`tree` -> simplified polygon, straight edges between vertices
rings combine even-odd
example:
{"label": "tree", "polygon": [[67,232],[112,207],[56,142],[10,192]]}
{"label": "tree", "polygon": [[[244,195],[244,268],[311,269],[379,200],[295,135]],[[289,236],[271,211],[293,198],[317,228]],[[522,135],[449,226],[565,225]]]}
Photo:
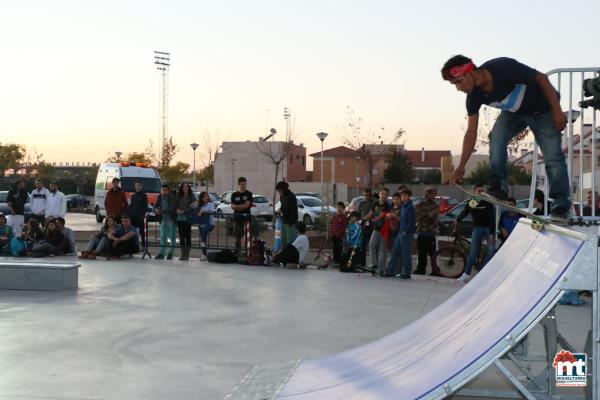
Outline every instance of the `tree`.
{"label": "tree", "polygon": [[189,174],[188,171],[191,166],[187,163],[180,161],[171,166],[162,167],[158,169],[160,173],[162,180],[172,185],[179,183],[183,178],[189,178]]}
{"label": "tree", "polygon": [[441,182],[441,171],[437,169],[431,169],[433,170],[428,170],[424,172],[420,179],[419,179],[421,183],[426,184],[440,184]]}
{"label": "tree", "polygon": [[[532,176],[527,171],[511,162],[508,162],[507,166],[508,176],[507,180],[509,185],[526,185],[530,184]],[[468,183],[472,184],[481,183],[485,184],[490,180],[491,172],[491,167],[487,161],[482,161],[474,168],[469,176],[464,180]]]}
{"label": "tree", "polygon": [[[279,179],[279,172],[281,163],[287,160],[288,155],[293,145],[291,129],[287,129],[286,134],[285,141],[279,142],[264,140],[259,141],[258,145],[260,154],[269,162],[273,165],[275,174],[274,177],[272,204],[276,204],[276,193],[275,186]],[[277,131],[275,129],[271,129],[271,133],[274,135]],[[273,227],[275,223],[275,216],[274,214],[273,222]],[[274,213],[275,214],[275,208],[273,208]]]}
{"label": "tree", "polygon": [[218,152],[222,147],[222,142],[219,141],[219,130],[211,134],[207,127],[203,137],[203,146],[200,147],[200,160],[203,165],[203,167],[199,173],[198,176],[200,180],[205,182],[206,189],[207,193],[209,189],[209,184],[214,184],[214,163]]}
{"label": "tree", "polygon": [[25,147],[19,144],[4,144],[0,143],[0,171],[3,177],[5,170],[12,169],[16,173],[23,161],[25,156],[26,151]]}
{"label": "tree", "polygon": [[[353,110],[347,105],[347,118],[345,127],[348,131],[343,138],[344,144],[355,150],[361,162],[365,164],[367,168],[367,185],[373,185],[373,172],[380,157],[386,157],[389,152],[393,149],[398,150],[399,146],[397,144],[406,133],[404,129],[400,128],[395,132],[391,138],[383,138],[384,128],[381,128],[381,134],[376,136],[375,131],[366,132],[360,128],[363,121],[361,117],[356,117]],[[375,142],[377,138],[379,143]]]}
{"label": "tree", "polygon": [[412,168],[412,163],[410,159],[403,150],[400,150],[396,148],[392,148],[386,158],[387,167],[384,172],[383,176],[385,181],[391,183],[402,183],[411,182],[414,176],[414,172]]}

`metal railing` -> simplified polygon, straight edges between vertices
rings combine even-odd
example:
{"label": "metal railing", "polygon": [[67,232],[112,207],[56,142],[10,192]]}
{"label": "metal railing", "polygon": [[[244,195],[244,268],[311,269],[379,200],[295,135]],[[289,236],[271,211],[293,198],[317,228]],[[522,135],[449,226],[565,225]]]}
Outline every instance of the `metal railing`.
{"label": "metal railing", "polygon": [[[258,225],[260,222],[256,217],[249,215],[237,215],[231,214],[213,213],[213,227],[207,235],[206,250],[220,250],[225,249],[236,250],[236,226],[237,225],[241,226],[243,230],[240,241],[240,246],[237,250],[240,250],[243,254],[247,254],[250,247],[252,239],[258,236],[259,230]],[[154,213],[147,213],[144,219],[145,233],[144,231],[145,241],[143,248],[142,260],[147,256],[151,256],[150,248],[162,248],[160,233],[160,223],[157,217]],[[199,222],[191,221],[191,249],[202,249]],[[177,223],[173,222],[175,233],[175,242],[167,241],[166,248],[181,248],[177,227]]]}
{"label": "metal railing", "polygon": [[[597,125],[597,113],[595,109],[590,110],[579,105],[575,108],[573,102],[575,97],[579,95],[580,99],[584,101],[583,83],[584,79],[597,77],[600,71],[600,67],[591,67],[587,68],[561,68],[548,71],[547,75],[551,81],[555,79],[555,86],[561,96],[561,107],[567,106],[567,123],[566,132],[567,165],[571,197],[574,193],[578,193],[579,206],[578,213],[572,217],[583,217],[584,199],[584,189],[589,189],[592,195],[591,208],[591,217],[596,217],[596,211],[595,177],[597,166],[597,151],[596,147]],[[538,187],[538,176],[540,175],[537,142],[534,141],[532,154],[533,158],[531,187],[529,201],[529,210],[532,211],[535,191]],[[591,113],[591,138],[588,142],[591,149],[590,181],[589,188],[585,188],[584,176],[586,153],[586,146],[585,117]],[[577,119],[580,126],[579,133],[578,152],[579,156],[577,182],[574,178],[574,130]],[[543,189],[545,196],[544,214],[548,216],[549,195],[549,185],[547,176],[544,172]],[[563,80],[566,76],[568,80],[563,86]],[[563,151],[565,146],[561,144]]]}

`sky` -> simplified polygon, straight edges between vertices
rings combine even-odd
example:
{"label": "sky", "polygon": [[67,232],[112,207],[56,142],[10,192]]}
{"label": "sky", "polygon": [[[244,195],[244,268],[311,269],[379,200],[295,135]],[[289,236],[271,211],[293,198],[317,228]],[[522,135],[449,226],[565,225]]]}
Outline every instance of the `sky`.
{"label": "sky", "polygon": [[316,132],[329,132],[324,148],[342,145],[348,134],[348,110],[362,119],[361,130],[386,139],[401,127],[407,132],[403,140],[408,149],[450,150],[459,155],[466,115],[464,95],[440,78],[440,67],[451,56],[464,53],[478,64],[498,56],[510,56],[543,72],[560,67],[592,67],[600,64],[597,48],[597,18],[600,14],[599,0],[553,1],[386,1],[327,0],[281,1],[259,0],[185,1],[31,1],[3,2],[0,14],[0,41],[2,50],[0,104],[0,143],[23,143],[31,154],[38,151],[47,161],[72,162],[102,161],[116,152],[144,151],[150,139],[157,143],[160,131],[160,74],[154,66],[154,50],[171,52],[171,68],[169,72],[169,133],[181,149],[175,158],[192,164],[193,152],[189,143],[201,143],[196,155],[201,169],[207,141],[255,140],[272,127],[284,133],[283,107],[291,109],[294,140],[305,145],[309,154],[321,150]]}

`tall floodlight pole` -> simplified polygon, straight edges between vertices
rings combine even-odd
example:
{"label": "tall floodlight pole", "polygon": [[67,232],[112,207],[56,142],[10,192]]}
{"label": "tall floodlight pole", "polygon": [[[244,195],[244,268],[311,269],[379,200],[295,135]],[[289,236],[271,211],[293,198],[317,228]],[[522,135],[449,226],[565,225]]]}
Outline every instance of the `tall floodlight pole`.
{"label": "tall floodlight pole", "polygon": [[199,144],[194,142],[195,143],[190,144],[193,150],[193,183],[194,191],[196,188],[196,150],[199,146]]}
{"label": "tall floodlight pole", "polygon": [[[281,151],[289,152],[289,145],[291,141],[291,111],[288,107],[284,107],[284,110],[283,115],[286,122],[286,132],[285,145],[284,143],[285,149]],[[283,180],[287,180],[287,178],[284,174],[284,169],[287,164],[287,159],[286,161],[286,162],[282,162],[281,165],[281,175]],[[287,154],[286,157],[287,158]]]}
{"label": "tall floodlight pole", "polygon": [[323,151],[324,141],[328,134],[324,132],[318,132],[317,136],[321,142],[321,158],[320,162],[321,176],[321,214],[323,213],[324,209],[324,183],[323,162],[323,157],[324,149]]}
{"label": "tall floodlight pole", "polygon": [[161,129],[159,141],[159,149],[158,156],[159,162],[162,166],[164,154],[164,150],[166,143],[168,124],[167,120],[168,114],[168,73],[170,65],[170,52],[154,51],[155,64],[158,70],[161,71],[162,80],[161,95]]}

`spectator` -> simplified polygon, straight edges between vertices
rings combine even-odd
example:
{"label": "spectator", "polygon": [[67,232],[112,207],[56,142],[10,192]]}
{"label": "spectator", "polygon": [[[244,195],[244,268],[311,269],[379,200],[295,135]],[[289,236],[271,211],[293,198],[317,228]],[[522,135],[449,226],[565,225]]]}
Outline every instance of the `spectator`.
{"label": "spectator", "polygon": [[71,255],[75,255],[76,251],[76,242],[74,233],[71,228],[65,227],[65,221],[63,217],[59,217],[55,219],[57,228],[63,235],[65,237],[61,246],[61,249],[64,254]]}
{"label": "spectator", "polygon": [[427,261],[427,256],[429,255],[432,267],[432,273],[434,273],[433,268],[433,260],[436,250],[436,238],[438,227],[438,221],[439,207],[435,200],[435,191],[429,187],[424,190],[424,199],[416,207],[417,238],[418,262],[415,274],[423,275],[426,273]]}
{"label": "spectator", "polygon": [[32,250],[35,257],[62,255],[60,247],[64,240],[64,236],[57,227],[56,221],[53,219],[49,219],[46,224],[46,233],[45,231],[46,240],[37,244],[33,246]]}
{"label": "spectator", "polygon": [[280,196],[280,209],[279,211],[282,219],[281,236],[281,246],[284,248],[295,241],[297,234],[296,230],[298,219],[298,203],[295,194],[289,190],[289,185],[286,181],[281,181],[276,184],[276,189]]}
{"label": "spectator", "polygon": [[306,235],[306,224],[303,222],[296,222],[296,229],[299,234],[293,243],[287,244],[281,251],[274,254],[272,259],[275,264],[280,264],[287,265],[288,263],[297,264],[301,267],[305,267],[305,263],[309,250],[309,241]]}
{"label": "spectator", "polygon": [[[583,208],[582,215],[585,216],[592,216],[592,191],[588,191],[587,196],[587,200],[586,204]],[[594,201],[595,205],[594,210],[595,211],[594,215],[596,216],[600,215],[600,197],[597,191],[594,191]]]}
{"label": "spectator", "polygon": [[[140,251],[139,244],[139,236],[137,228],[131,224],[130,216],[124,214],[121,218],[122,225],[113,231],[108,233],[107,237],[112,242],[108,249],[109,255],[110,253],[109,259],[118,259],[122,256],[128,254],[131,258],[131,255]],[[173,223],[173,245],[174,243],[174,233],[175,231]],[[170,191],[169,194],[173,197]]]}
{"label": "spectator", "polygon": [[57,182],[52,182],[50,185],[49,196],[47,197],[46,208],[46,219],[54,219],[60,217],[64,218],[66,214],[67,208],[66,197],[63,192],[59,191],[59,186]]}
{"label": "spectator", "polygon": [[118,227],[115,222],[115,218],[109,214],[106,219],[104,225],[99,232],[91,237],[86,247],[86,250],[82,251],[81,255],[78,257],[81,259],[95,259],[97,255],[100,255],[109,250],[109,247],[112,243],[108,237],[108,234],[114,232]]}
{"label": "spectator", "polygon": [[5,214],[0,214],[0,253],[10,253],[10,241],[14,236],[14,232],[12,227],[7,224],[7,220]]}
{"label": "spectator", "polygon": [[333,257],[336,264],[340,262],[340,257],[342,253],[343,249],[343,245],[344,239],[345,234],[348,223],[348,218],[345,213],[345,204],[342,202],[338,202],[336,207],[337,213],[333,215],[330,221],[330,232],[333,250]]}
{"label": "spectator", "polygon": [[190,219],[192,210],[192,207],[196,200],[191,190],[189,182],[183,182],[179,187],[176,198],[176,216],[177,228],[179,233],[181,250],[181,257],[178,259],[185,261],[189,260],[189,256],[191,248],[191,223]]}
{"label": "spectator", "polygon": [[360,252],[360,247],[363,242],[362,237],[363,232],[359,222],[361,217],[360,211],[355,211],[350,213],[349,223],[347,228],[344,247],[345,247],[344,251],[340,259],[339,267],[340,271],[345,272],[354,271],[354,265],[358,262],[357,257]]}
{"label": "spectator", "polygon": [[40,222],[35,217],[31,217],[28,222],[23,229],[22,236],[25,241],[28,250],[32,250],[34,246],[44,240],[45,240],[45,235]]}
{"label": "spectator", "polygon": [[375,202],[370,213],[368,214],[368,218],[371,222],[372,226],[372,233],[369,243],[370,261],[370,266],[369,270],[379,273],[383,272],[386,266],[388,249],[386,241],[384,237],[381,233],[385,220],[385,218],[391,207],[388,202],[389,193],[389,189],[384,187],[379,191],[379,198],[377,202]]}
{"label": "spectator", "polygon": [[23,180],[19,179],[15,183],[12,190],[8,192],[7,200],[7,204],[11,212],[7,219],[7,222],[13,229],[15,237],[20,237],[24,222],[24,215],[25,205],[28,201],[29,196],[25,188],[25,184]]}
{"label": "spectator", "polygon": [[199,207],[197,220],[199,224],[199,229],[200,243],[202,254],[200,257],[200,261],[207,261],[207,244],[208,234],[215,228],[214,219],[215,207],[209,196],[208,192],[204,191],[199,194]]}
{"label": "spectator", "polygon": [[361,229],[362,229],[361,243],[359,247],[360,249],[358,256],[358,263],[363,266],[367,265],[366,264],[366,255],[372,232],[372,227],[368,218],[371,211],[376,200],[373,196],[371,189],[367,188],[363,192],[364,199],[359,202],[358,206],[358,210],[360,213],[362,221]]}
{"label": "spectator", "polygon": [[[510,209],[502,212],[499,221],[498,226],[499,230],[499,234],[501,242],[500,246],[503,244],[512,232],[522,215]],[[516,200],[511,197],[507,199],[507,203],[512,207],[516,207]]]}
{"label": "spectator", "polygon": [[388,226],[388,235],[387,240],[390,248],[394,241],[399,229],[400,219],[401,215],[402,201],[400,192],[395,192],[392,197],[392,206],[390,210],[386,216],[386,222]]}
{"label": "spectator", "polygon": [[535,209],[533,214],[536,215],[545,215],[545,195],[543,191],[538,189],[536,189],[534,195],[534,205]]}
{"label": "spectator", "polygon": [[169,185],[165,183],[161,188],[161,193],[156,202],[154,209],[155,213],[159,216],[160,222],[160,230],[161,250],[155,259],[162,260],[165,258],[166,248],[168,244],[170,248],[167,258],[168,260],[172,260],[176,241],[176,199],[170,191]]}
{"label": "spectator", "polygon": [[31,209],[32,217],[36,219],[43,228],[45,225],[47,204],[47,200],[50,195],[49,190],[44,187],[43,183],[40,179],[36,179],[35,183],[36,187],[31,194]]}
{"label": "spectator", "polygon": [[[455,228],[465,216],[471,213],[473,220],[473,229],[471,239],[470,253],[468,257],[464,273],[457,280],[466,284],[470,279],[473,266],[481,249],[482,240],[486,239],[487,243],[487,255],[484,264],[494,255],[494,235],[495,221],[494,208],[492,204],[484,200],[479,201],[471,200],[467,204],[463,211],[458,215],[454,224]],[[480,183],[475,185],[475,194],[480,196],[484,191],[484,185]]]}
{"label": "spectator", "polygon": [[116,222],[120,224],[120,218],[122,214],[126,211],[128,207],[128,203],[126,194],[124,190],[120,187],[120,179],[116,177],[112,179],[111,189],[106,192],[105,197],[104,204],[107,215],[111,215],[115,216]]}
{"label": "spectator", "polygon": [[253,201],[253,194],[246,189],[247,181],[245,177],[238,177],[238,190],[231,195],[231,206],[234,212],[234,216],[233,220],[234,224],[235,246],[236,251],[241,250],[241,240],[244,235],[246,223],[251,217],[251,208]]}
{"label": "spectator", "polygon": [[[390,258],[386,270],[381,276],[386,277],[394,277],[402,279],[410,279],[412,271],[412,240],[413,236],[416,231],[416,211],[411,199],[412,193],[409,189],[404,189],[401,193],[401,200],[402,202],[398,232],[394,241]],[[402,262],[402,273],[396,274],[400,259]]]}
{"label": "spectator", "polygon": [[131,197],[130,205],[128,211],[132,225],[138,229],[141,237],[141,244],[144,249],[146,244],[145,231],[145,216],[148,211],[148,198],[146,193],[143,189],[143,183],[139,180],[135,182],[135,193]]}

